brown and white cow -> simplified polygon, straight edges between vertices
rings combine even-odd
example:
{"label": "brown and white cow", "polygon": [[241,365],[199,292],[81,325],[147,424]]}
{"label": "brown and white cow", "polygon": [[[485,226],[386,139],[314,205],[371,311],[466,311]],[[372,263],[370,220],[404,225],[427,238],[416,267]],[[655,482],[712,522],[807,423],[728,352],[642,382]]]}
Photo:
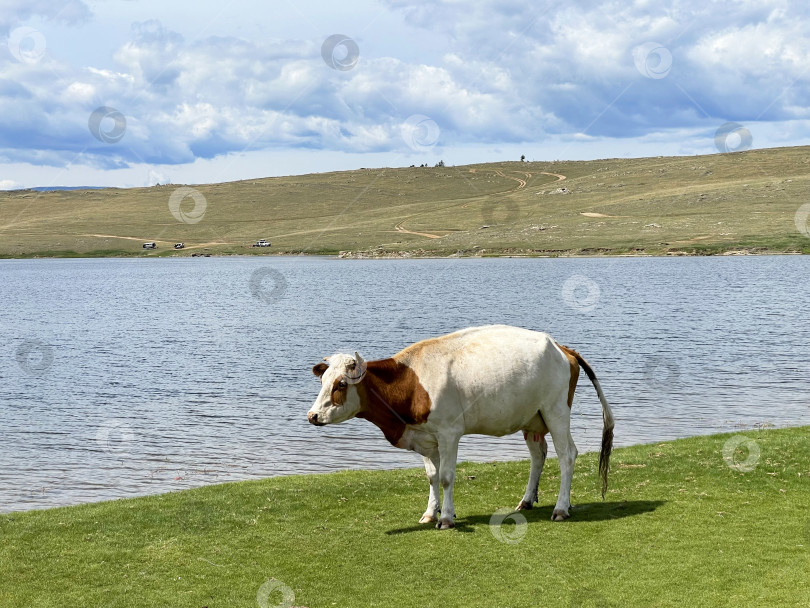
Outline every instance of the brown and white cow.
{"label": "brown and white cow", "polygon": [[[530,509],[536,501],[539,481],[547,453],[544,435],[550,431],[558,455],[561,474],[560,490],[551,520],[560,521],[569,517],[571,480],[577,451],[570,433],[570,410],[581,366],[592,382],[602,403],[603,431],[599,468],[605,498],[614,424],[613,415],[594,372],[578,352],[555,342],[548,334],[502,325],[471,328],[416,343],[388,359],[365,362],[360,355],[335,354],[312,368],[320,379],[323,387],[308,414],[309,421],[317,426],[342,422],[354,417],[367,419],[381,429],[387,440],[394,446],[422,454],[430,487],[428,506],[419,523],[435,522],[440,511],[437,529],[454,527],[453,489],[459,440],[465,434],[507,435],[522,430],[531,456],[529,482],[517,510]],[[444,489],[443,502],[439,510],[439,485]]]}

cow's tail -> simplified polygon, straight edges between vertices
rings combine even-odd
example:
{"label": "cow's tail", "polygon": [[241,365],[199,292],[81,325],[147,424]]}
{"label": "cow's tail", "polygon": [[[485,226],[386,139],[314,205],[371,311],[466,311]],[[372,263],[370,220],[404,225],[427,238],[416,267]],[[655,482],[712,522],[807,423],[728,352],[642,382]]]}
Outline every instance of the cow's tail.
{"label": "cow's tail", "polygon": [[603,424],[603,430],[599,462],[599,472],[602,482],[602,498],[604,499],[607,489],[608,483],[609,461],[612,450],[613,440],[614,418],[610,407],[606,399],[600,384],[594,372],[586,360],[576,350],[568,349],[576,358],[581,367],[591,381],[595,388],[602,406]]}

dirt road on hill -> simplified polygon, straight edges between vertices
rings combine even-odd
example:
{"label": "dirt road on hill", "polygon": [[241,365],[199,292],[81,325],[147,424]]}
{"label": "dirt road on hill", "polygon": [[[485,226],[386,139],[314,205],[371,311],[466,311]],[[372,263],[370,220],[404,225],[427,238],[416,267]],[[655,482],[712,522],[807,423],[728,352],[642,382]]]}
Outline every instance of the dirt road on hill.
{"label": "dirt road on hill", "polygon": [[417,235],[435,239],[440,238],[445,235],[439,235],[419,232],[407,230],[403,226],[405,220],[404,220],[396,225],[395,226],[395,230],[401,233]]}
{"label": "dirt road on hill", "polygon": [[[523,179],[506,175],[500,170],[495,170],[495,172],[498,176],[517,181],[519,184],[515,190],[519,190],[525,187],[527,183],[527,181]],[[525,173],[526,178],[529,179],[532,175],[529,173]]]}
{"label": "dirt road on hill", "polygon": [[[515,192],[525,188],[529,179],[533,176],[528,172],[523,173],[526,179],[507,175],[501,170],[495,170],[494,173],[498,176],[518,182],[517,187],[511,192]],[[412,218],[408,218],[395,225],[395,229],[397,232],[416,235],[434,239],[440,238],[446,235],[439,235],[428,233],[412,231],[405,229],[403,225],[407,220]],[[558,182],[567,179],[565,175],[547,172],[539,172],[539,174],[548,175],[556,177]],[[464,203],[460,208],[468,208],[470,203]],[[476,170],[470,170],[472,173]]]}

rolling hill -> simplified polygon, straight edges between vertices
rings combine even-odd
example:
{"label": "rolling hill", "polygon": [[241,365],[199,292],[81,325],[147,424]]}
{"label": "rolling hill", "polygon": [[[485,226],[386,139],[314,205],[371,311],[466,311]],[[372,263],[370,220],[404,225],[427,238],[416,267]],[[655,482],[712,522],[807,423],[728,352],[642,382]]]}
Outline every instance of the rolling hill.
{"label": "rolling hill", "polygon": [[[0,257],[73,256],[144,256],[210,254],[339,254],[346,256],[479,255],[708,254],[730,252],[810,252],[810,237],[797,226],[797,211],[810,200],[810,146],[702,156],[546,162],[506,162],[458,166],[366,169],[185,187],[174,185],[144,188],[41,191],[27,190],[0,193]],[[250,245],[261,237],[272,242],[271,248],[254,248]],[[157,250],[142,250],[144,241],[157,241]],[[185,242],[185,250],[174,251],[172,243]]]}

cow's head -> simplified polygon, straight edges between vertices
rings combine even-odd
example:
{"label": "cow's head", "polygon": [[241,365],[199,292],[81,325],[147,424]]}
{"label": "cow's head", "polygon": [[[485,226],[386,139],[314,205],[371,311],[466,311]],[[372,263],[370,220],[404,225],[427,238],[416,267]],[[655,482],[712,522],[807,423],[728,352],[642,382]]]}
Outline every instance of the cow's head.
{"label": "cow's head", "polygon": [[313,367],[313,373],[320,378],[322,386],[320,392],[308,414],[309,423],[320,425],[339,423],[347,420],[355,416],[360,412],[361,404],[356,385],[362,381],[366,373],[366,363],[359,354],[355,353],[354,357],[346,354],[335,354]]}

